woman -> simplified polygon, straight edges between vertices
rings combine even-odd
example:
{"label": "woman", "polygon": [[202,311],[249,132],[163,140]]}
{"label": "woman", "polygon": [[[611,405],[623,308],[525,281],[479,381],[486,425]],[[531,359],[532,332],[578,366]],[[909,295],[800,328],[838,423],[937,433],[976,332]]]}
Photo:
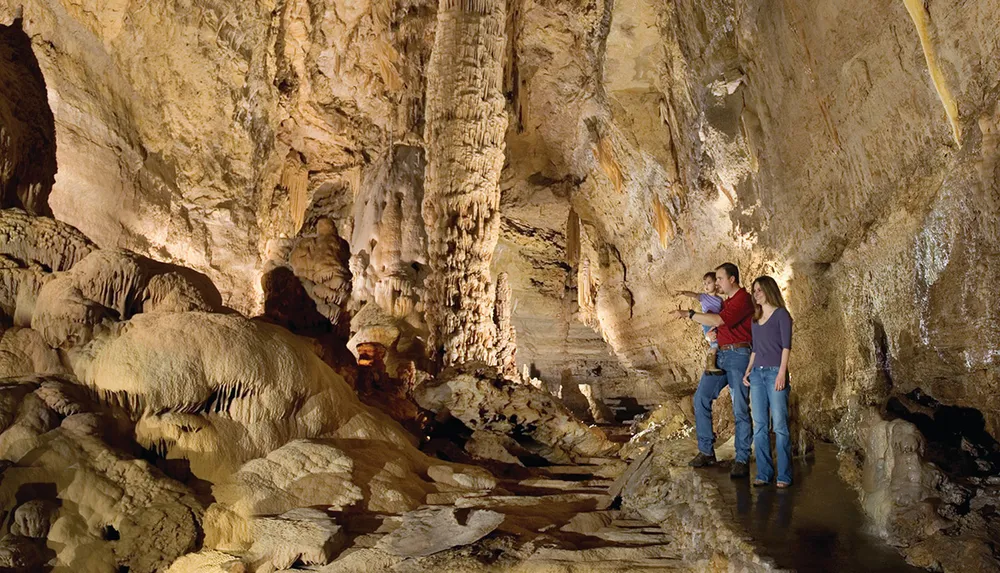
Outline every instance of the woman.
{"label": "woman", "polygon": [[742,382],[749,387],[753,424],[753,448],[755,452],[757,472],[753,485],[760,486],[768,484],[774,476],[768,427],[769,417],[776,437],[777,463],[777,488],[785,488],[792,484],[791,444],[788,426],[788,403],[789,389],[787,369],[791,347],[792,320],[776,282],[770,276],[763,276],[753,281],[752,294],[756,307],[752,326],[752,353]]}

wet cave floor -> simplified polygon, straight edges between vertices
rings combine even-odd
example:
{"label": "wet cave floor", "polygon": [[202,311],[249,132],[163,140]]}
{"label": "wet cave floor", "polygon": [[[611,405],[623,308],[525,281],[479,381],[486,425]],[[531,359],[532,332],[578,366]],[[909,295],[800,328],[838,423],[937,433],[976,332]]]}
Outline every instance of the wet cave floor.
{"label": "wet cave floor", "polygon": [[[727,464],[704,470],[717,485],[726,505],[733,511],[734,521],[752,541],[761,555],[771,559],[778,568],[804,572],[867,572],[876,573],[925,571],[907,564],[897,551],[866,530],[865,519],[856,493],[839,477],[836,449],[832,444],[816,444],[815,455],[794,461],[794,486],[781,491],[774,486],[753,487],[750,479],[734,480],[729,477]],[[751,480],[754,469],[751,465]]]}

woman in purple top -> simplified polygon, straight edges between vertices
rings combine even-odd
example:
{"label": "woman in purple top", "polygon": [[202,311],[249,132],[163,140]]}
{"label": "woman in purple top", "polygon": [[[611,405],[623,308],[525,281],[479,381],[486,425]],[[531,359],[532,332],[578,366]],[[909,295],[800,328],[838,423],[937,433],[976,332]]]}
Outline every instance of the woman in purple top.
{"label": "woman in purple top", "polygon": [[759,486],[769,484],[774,475],[768,427],[769,418],[776,436],[777,470],[777,487],[786,488],[792,483],[791,444],[788,426],[788,362],[791,349],[792,320],[777,284],[770,276],[763,276],[753,281],[752,294],[756,306],[752,327],[752,352],[743,381],[744,385],[749,386],[753,425],[753,447],[755,451],[757,472],[753,484]]}

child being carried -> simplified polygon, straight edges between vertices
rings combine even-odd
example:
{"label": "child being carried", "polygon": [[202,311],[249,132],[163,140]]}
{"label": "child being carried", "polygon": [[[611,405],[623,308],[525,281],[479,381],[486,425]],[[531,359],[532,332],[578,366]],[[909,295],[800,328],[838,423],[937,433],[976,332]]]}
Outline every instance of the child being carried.
{"label": "child being carried", "polygon": [[[722,299],[718,294],[715,271],[706,273],[703,277],[703,292],[699,293],[692,291],[677,291],[679,295],[687,296],[699,300],[703,313],[718,314],[722,308]],[[722,374],[716,363],[718,347],[714,334],[715,328],[703,325],[703,333],[710,346],[706,358],[706,371],[712,374]]]}

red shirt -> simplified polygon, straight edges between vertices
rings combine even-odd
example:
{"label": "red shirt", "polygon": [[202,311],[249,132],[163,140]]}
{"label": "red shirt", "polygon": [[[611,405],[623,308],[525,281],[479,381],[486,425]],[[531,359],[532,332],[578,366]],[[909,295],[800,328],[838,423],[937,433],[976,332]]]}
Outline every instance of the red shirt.
{"label": "red shirt", "polygon": [[718,314],[725,323],[717,328],[717,343],[722,346],[739,343],[752,343],[751,327],[754,308],[750,295],[744,288],[740,288],[737,292],[723,302],[722,309]]}

